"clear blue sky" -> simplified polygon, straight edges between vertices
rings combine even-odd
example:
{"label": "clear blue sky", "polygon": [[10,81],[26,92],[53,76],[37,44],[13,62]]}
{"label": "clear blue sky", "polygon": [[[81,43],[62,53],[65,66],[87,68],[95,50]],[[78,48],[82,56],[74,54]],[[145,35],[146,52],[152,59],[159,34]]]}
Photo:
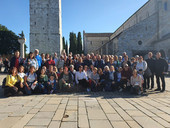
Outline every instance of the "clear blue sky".
{"label": "clear blue sky", "polygon": [[[70,32],[74,32],[76,33],[80,31],[81,32],[85,31],[91,33],[109,32],[113,32],[124,22],[143,5],[149,0],[62,0],[62,33],[66,40],[69,40],[69,34]],[[21,32],[23,30],[25,34],[27,40],[26,45],[29,47],[29,0],[1,0],[0,3],[1,6],[0,11],[0,24],[4,25],[9,29],[16,33],[17,34]]]}

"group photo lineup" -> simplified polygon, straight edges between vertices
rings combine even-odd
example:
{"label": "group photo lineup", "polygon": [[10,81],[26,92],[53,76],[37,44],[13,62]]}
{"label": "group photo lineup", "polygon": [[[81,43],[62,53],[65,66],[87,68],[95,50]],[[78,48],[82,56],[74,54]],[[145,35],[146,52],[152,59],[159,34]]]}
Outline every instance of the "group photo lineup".
{"label": "group photo lineup", "polygon": [[170,0],[2,0],[0,3],[1,6],[0,11],[0,128],[170,128]]}

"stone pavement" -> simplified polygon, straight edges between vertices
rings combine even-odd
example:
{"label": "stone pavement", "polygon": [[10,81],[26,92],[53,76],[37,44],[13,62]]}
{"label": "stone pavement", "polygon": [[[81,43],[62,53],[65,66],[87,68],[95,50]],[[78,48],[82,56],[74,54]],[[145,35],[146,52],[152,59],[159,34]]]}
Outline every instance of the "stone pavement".
{"label": "stone pavement", "polygon": [[[163,93],[151,91],[147,92],[147,94],[143,96],[135,96],[116,92],[114,93],[106,93],[101,92],[97,93],[84,93],[64,94],[42,95],[38,95],[24,96],[4,98],[5,97],[0,96],[0,128],[113,128],[111,127],[118,128],[170,128],[170,87],[167,87],[167,91]],[[167,86],[170,86],[170,78],[166,78]],[[0,75],[0,82],[1,82],[4,75]]]}

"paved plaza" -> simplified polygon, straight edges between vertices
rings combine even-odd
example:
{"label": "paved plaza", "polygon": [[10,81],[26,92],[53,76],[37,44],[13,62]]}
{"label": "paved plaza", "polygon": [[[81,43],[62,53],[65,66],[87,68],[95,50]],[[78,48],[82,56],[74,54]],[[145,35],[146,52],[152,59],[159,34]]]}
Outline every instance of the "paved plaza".
{"label": "paved plaza", "polygon": [[[170,78],[166,78],[167,86],[167,90],[163,93],[151,91],[147,92],[146,95],[140,96],[135,96],[123,93],[116,92],[112,93],[105,92],[93,93],[84,93],[64,94],[42,95],[20,96],[16,97],[12,97],[6,98],[2,96],[2,90],[1,88],[0,105],[0,128],[113,128],[142,128],[140,127],[149,128],[170,128],[170,86]],[[6,76],[1,74],[0,77],[0,82],[2,82],[2,79]]]}

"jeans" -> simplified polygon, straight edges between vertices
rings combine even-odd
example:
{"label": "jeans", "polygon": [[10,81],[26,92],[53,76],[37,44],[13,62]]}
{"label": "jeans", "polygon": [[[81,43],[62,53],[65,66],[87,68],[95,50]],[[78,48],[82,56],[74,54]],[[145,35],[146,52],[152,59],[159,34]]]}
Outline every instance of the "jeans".
{"label": "jeans", "polygon": [[25,86],[25,90],[26,94],[31,95],[33,93],[37,92],[38,88],[38,84],[34,85],[36,86],[34,90],[32,90],[31,85],[35,82],[27,82],[28,85],[31,89],[30,90],[26,87],[28,86]]}

